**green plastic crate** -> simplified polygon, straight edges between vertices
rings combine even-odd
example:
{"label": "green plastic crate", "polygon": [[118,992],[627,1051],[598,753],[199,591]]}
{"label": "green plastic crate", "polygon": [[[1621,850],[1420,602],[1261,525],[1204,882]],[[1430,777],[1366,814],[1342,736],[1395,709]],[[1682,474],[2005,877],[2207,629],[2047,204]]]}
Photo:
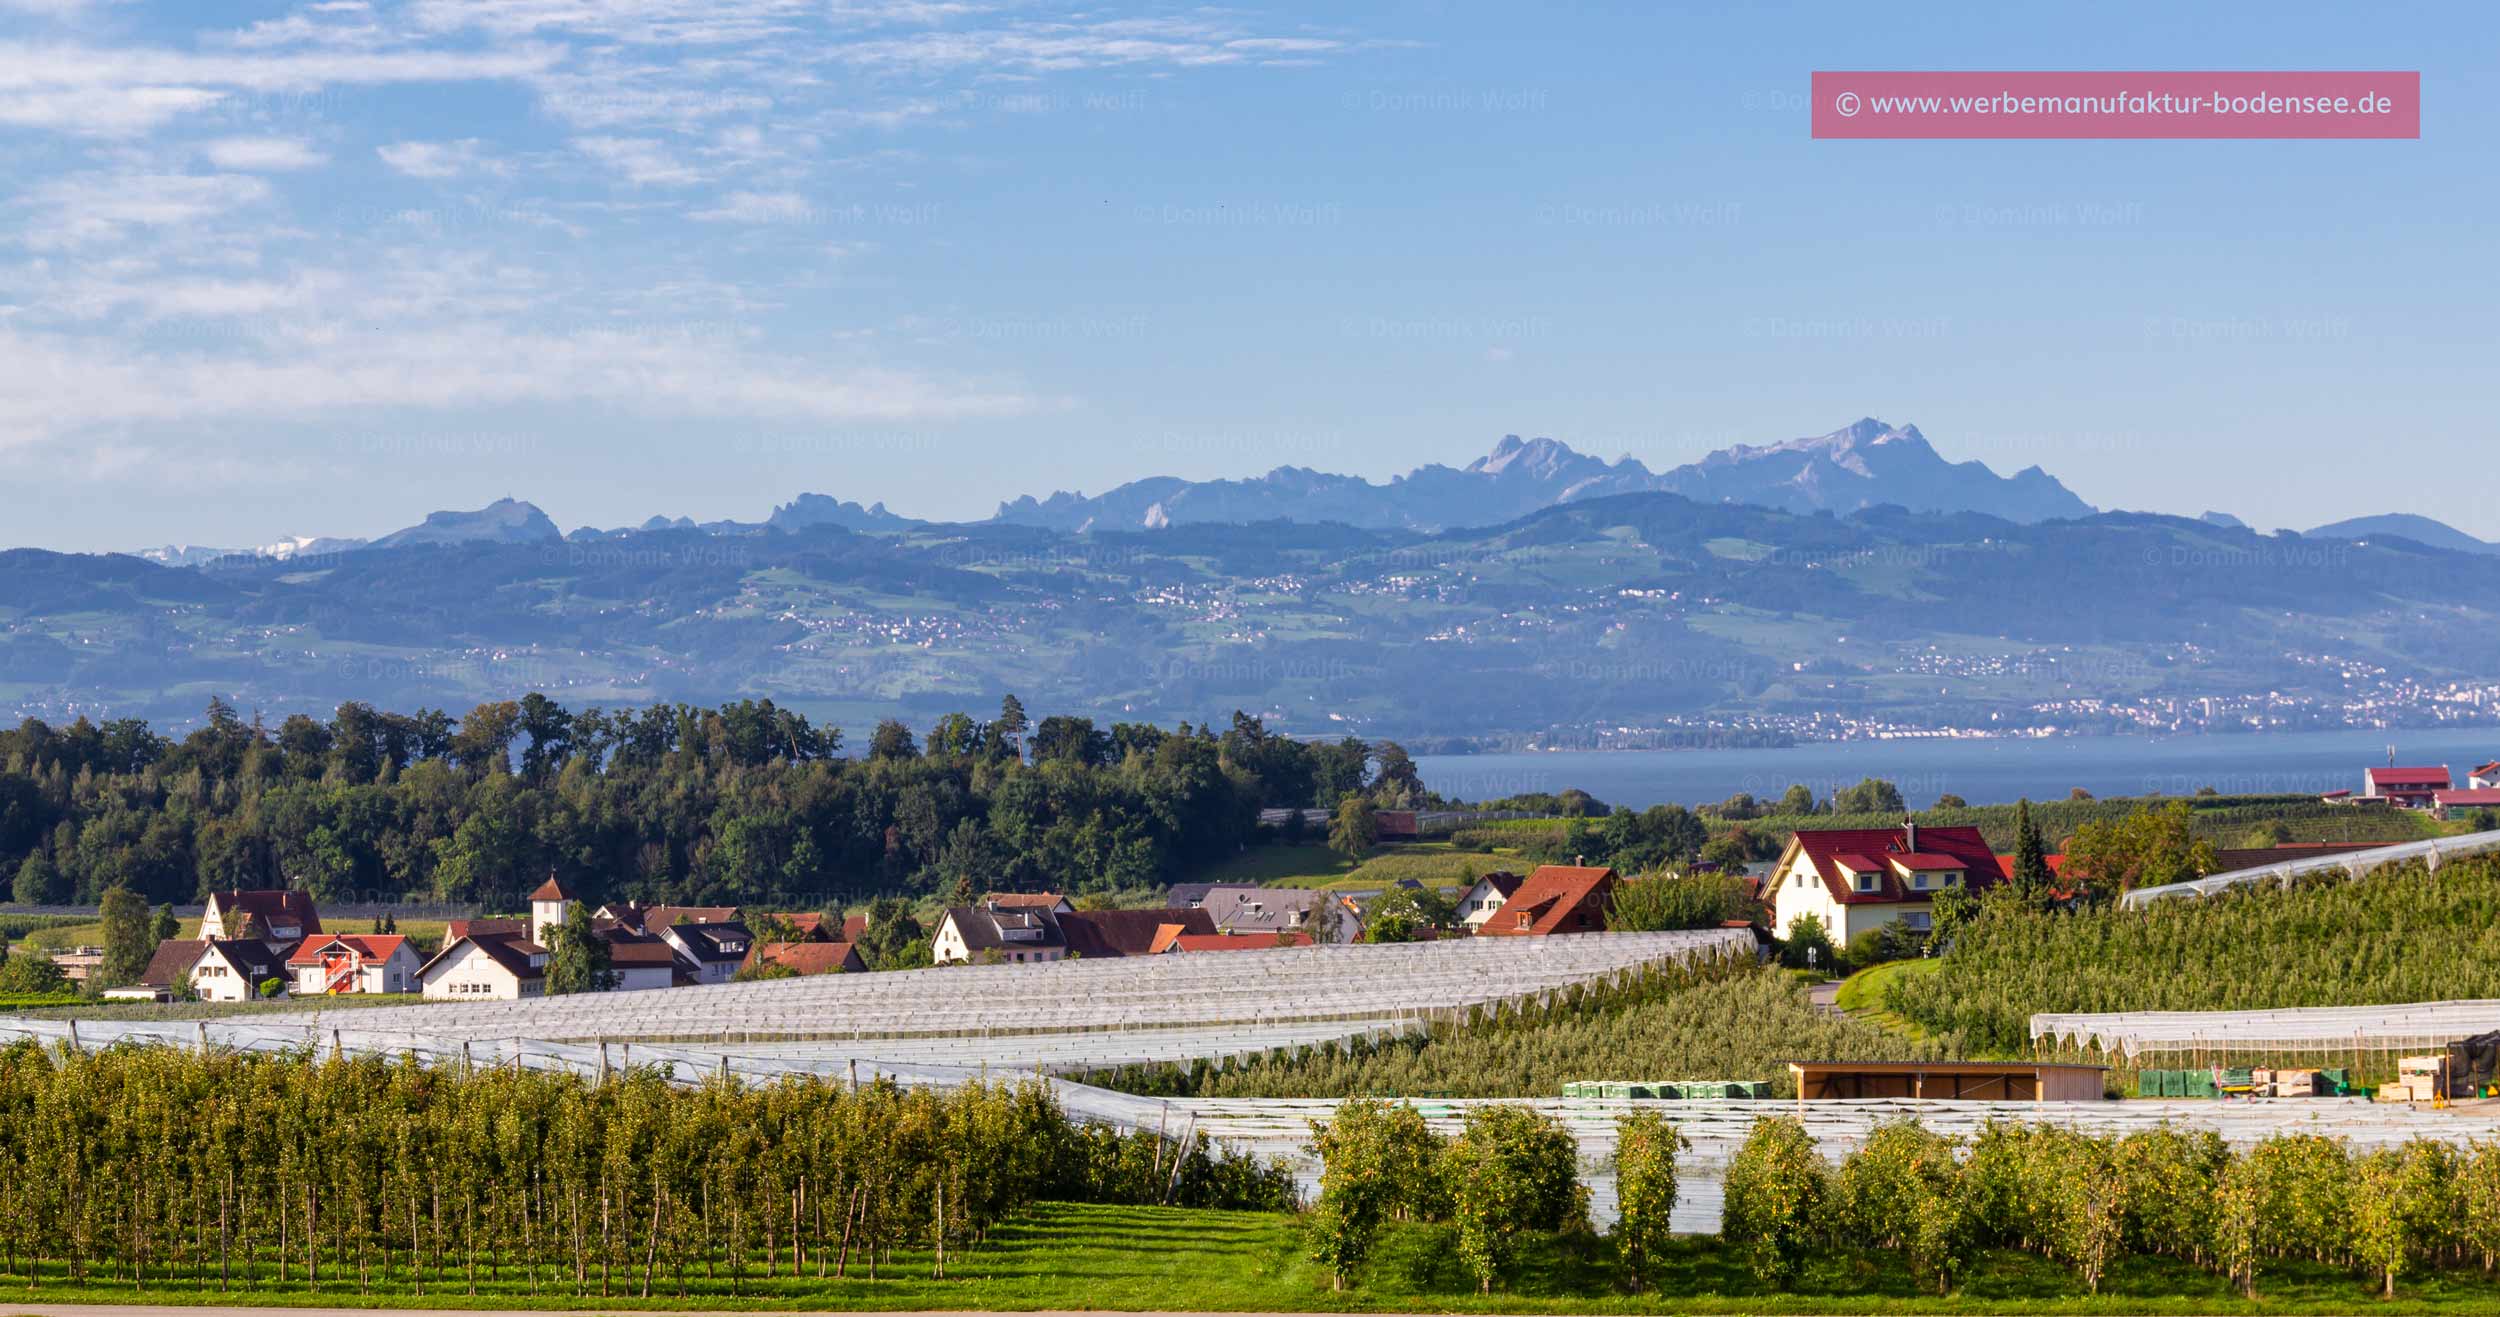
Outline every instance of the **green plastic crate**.
{"label": "green plastic crate", "polygon": [[2211,1070],[2190,1070],[2184,1072],[2185,1084],[2182,1096],[2189,1098],[2211,1099],[2219,1095]]}
{"label": "green plastic crate", "polygon": [[2340,1067],[2321,1069],[2320,1074],[2320,1091],[2322,1095],[2335,1096],[2348,1096],[2352,1090],[2349,1069]]}
{"label": "green plastic crate", "polygon": [[2139,1072],[2136,1083],[2135,1095],[2140,1098],[2157,1098],[2164,1095],[2164,1071],[2149,1069]]}

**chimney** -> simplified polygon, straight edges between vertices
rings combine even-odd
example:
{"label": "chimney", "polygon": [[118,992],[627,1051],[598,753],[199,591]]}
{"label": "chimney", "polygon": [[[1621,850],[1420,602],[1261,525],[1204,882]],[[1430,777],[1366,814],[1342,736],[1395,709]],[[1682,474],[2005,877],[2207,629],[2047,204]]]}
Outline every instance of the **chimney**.
{"label": "chimney", "polygon": [[1904,826],[1904,845],[1907,852],[1916,853],[1918,849],[1918,834],[1917,825],[1913,817],[1905,815]]}

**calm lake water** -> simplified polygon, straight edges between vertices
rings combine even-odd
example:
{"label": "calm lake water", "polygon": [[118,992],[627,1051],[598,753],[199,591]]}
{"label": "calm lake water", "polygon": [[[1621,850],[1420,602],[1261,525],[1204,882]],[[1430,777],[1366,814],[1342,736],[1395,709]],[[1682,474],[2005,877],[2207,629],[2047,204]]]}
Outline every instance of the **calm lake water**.
{"label": "calm lake water", "polygon": [[2500,728],[2369,730],[2148,738],[2110,736],[2025,740],[1956,740],[1822,743],[1781,749],[1530,753],[1416,757],[1426,785],[1447,796],[1471,800],[1580,787],[1611,806],[1717,802],[1740,790],[1774,798],[1794,782],[1810,786],[1820,798],[1871,775],[1893,781],[1912,805],[1923,807],[1943,793],[1956,794],[1976,804],[2064,797],[2078,785],[2096,795],[2189,794],[2208,784],[2227,794],[2359,790],[2364,769],[2386,763],[2390,745],[2403,764],[2448,764],[2459,787],[2473,766],[2500,758]]}

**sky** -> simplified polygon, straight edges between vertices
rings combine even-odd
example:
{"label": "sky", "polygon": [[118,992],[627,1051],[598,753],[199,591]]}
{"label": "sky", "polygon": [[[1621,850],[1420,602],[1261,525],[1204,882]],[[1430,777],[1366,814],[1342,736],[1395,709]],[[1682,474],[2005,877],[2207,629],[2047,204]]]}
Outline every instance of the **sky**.
{"label": "sky", "polygon": [[[807,490],[941,520],[986,517],[1002,499],[1165,474],[1211,479],[1295,464],[1383,479],[1429,461],[1462,464],[1514,432],[1666,468],[1724,446],[1827,432],[1865,415],[1919,427],[1946,457],[2049,469],[2093,505],[2191,514],[2220,508],[2263,528],[2406,510],[2500,539],[2495,410],[2500,14],[2485,6],[1964,6],[1375,3],[1075,6],[1007,0],[0,0],[0,489],[0,544],[92,551],[378,533],[507,495],[535,501],[566,529],[681,515],[752,520]],[[2420,69],[2421,141],[1965,142],[1811,141],[1805,92],[1813,69]]]}

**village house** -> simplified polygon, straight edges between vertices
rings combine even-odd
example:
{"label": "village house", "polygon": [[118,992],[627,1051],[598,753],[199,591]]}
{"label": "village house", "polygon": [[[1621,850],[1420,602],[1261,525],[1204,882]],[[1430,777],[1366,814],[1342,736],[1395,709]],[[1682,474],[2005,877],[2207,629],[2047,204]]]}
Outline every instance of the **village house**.
{"label": "village house", "polygon": [[730,982],[746,961],[755,939],[741,922],[680,920],[663,925],[657,934],[675,954],[681,982],[703,985]]}
{"label": "village house", "polygon": [[1520,875],[1498,870],[1478,878],[1459,899],[1456,910],[1461,925],[1471,932],[1478,931],[1515,893],[1523,880]]}
{"label": "village house", "polygon": [[1068,950],[1056,918],[1046,910],[982,907],[949,907],[942,914],[932,935],[933,964],[962,963],[977,959],[1013,963],[1053,962],[1064,958]]}
{"label": "village house", "polygon": [[1012,907],[987,904],[946,909],[932,937],[933,963],[1045,963],[1070,957],[1109,958],[1155,954],[1156,940],[1170,930],[1171,935],[1213,935],[1219,930],[1205,909],[1154,909],[1062,912],[1051,906]]}
{"label": "village house", "polygon": [[2478,790],[2500,789],[2500,761],[2493,761],[2475,767],[2469,775],[2468,788]]}
{"label": "village house", "polygon": [[869,968],[852,943],[837,941],[775,941],[755,944],[743,968],[750,971],[769,965],[785,968],[802,977],[831,973],[865,973]]}
{"label": "village house", "polygon": [[1306,933],[1319,943],[1342,944],[1359,939],[1360,919],[1325,892],[1320,890],[1220,884],[1177,887],[1167,894],[1167,909],[1198,909],[1207,912],[1218,932],[1271,935],[1288,930]]}
{"label": "village house", "polygon": [[1612,868],[1544,865],[1528,874],[1498,909],[1475,929],[1478,936],[1543,936],[1604,931],[1606,911],[1620,879]]}
{"label": "village house", "polygon": [[263,985],[275,984],[269,995],[283,997],[287,980],[282,960],[257,938],[213,938],[160,941],[137,985],[114,989],[103,995],[115,998],[161,998],[189,996],[208,1002],[243,1002],[263,999]]}
{"label": "village house", "polygon": [[299,996],[412,993],[418,991],[421,962],[409,940],[400,935],[326,934],[305,938],[288,958],[285,965],[292,978],[291,994]]}
{"label": "village house", "polygon": [[2436,794],[2451,788],[2450,770],[2444,765],[2372,767],[2366,771],[2361,796],[2364,800],[2384,800],[2398,808],[2428,810],[2434,807]]}
{"label": "village house", "polygon": [[544,996],[548,950],[519,933],[472,931],[463,937],[447,937],[446,946],[419,969],[421,991],[425,998],[447,1000],[520,1000]]}
{"label": "village house", "polygon": [[323,931],[313,899],[308,892],[292,890],[234,890],[209,892],[198,936],[201,941],[239,937],[248,925],[251,935],[275,947],[286,947]]}
{"label": "village house", "polygon": [[1787,939],[1800,918],[1812,914],[1834,942],[1843,945],[1882,925],[1898,921],[1912,932],[1925,933],[1932,928],[1931,906],[1936,893],[1957,887],[1976,894],[2004,879],[2004,872],[1979,829],[1968,826],[1925,826],[1906,821],[1899,829],[1799,829],[1784,849],[1764,895],[1771,908],[1773,936]]}

